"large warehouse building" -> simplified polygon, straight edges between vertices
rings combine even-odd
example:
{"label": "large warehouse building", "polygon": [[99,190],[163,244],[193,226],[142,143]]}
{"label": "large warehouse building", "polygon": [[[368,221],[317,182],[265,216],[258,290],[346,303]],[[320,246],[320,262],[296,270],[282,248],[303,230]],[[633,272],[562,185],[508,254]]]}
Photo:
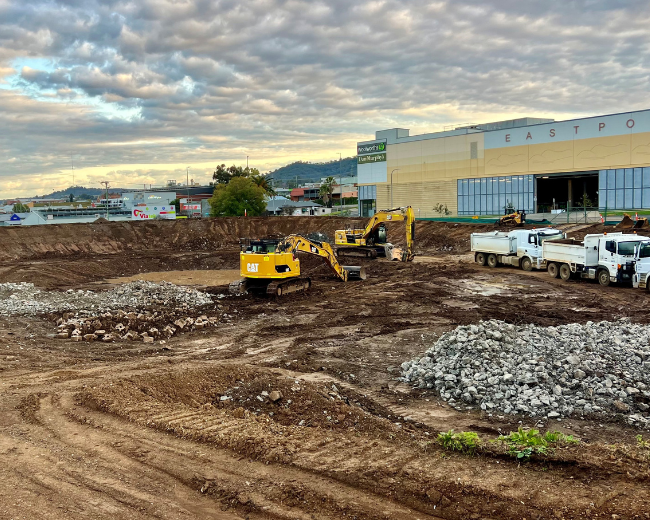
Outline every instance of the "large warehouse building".
{"label": "large warehouse building", "polygon": [[359,208],[361,216],[368,216],[378,209],[411,205],[421,217],[439,216],[432,209],[439,204],[446,205],[453,215],[502,215],[508,206],[531,213],[582,207],[585,197],[591,206],[604,210],[650,209],[650,110],[563,121],[529,118],[460,127],[455,130],[410,136],[408,128],[377,131],[374,140],[359,142],[357,146],[358,164]]}

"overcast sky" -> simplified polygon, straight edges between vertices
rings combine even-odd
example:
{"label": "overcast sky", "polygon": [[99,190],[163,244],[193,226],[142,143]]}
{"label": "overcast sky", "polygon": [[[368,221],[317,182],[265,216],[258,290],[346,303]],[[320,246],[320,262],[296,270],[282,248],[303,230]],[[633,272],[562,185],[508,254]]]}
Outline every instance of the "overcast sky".
{"label": "overcast sky", "polygon": [[354,155],[356,141],[373,138],[375,130],[400,126],[417,133],[441,130],[447,125],[531,116],[561,119],[649,108],[650,4],[647,0],[523,1],[519,0],[381,1],[329,0],[323,3],[298,0],[142,0],[138,1],[50,0],[0,0],[0,196],[33,195],[72,185],[71,160],[75,162],[75,183],[95,187],[105,178],[121,188],[163,183],[168,179],[185,180],[185,166],[196,180],[207,181],[216,163],[245,164],[247,154],[251,164],[264,172],[296,160],[324,161]]}

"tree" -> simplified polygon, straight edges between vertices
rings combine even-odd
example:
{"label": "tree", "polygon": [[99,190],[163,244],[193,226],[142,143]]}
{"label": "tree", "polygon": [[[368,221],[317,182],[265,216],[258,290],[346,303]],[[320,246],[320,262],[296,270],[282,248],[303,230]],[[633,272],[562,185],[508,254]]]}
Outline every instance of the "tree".
{"label": "tree", "polygon": [[268,196],[272,196],[276,195],[276,192],[268,181],[267,175],[257,174],[250,177],[253,182],[259,187],[263,189]]}
{"label": "tree", "polygon": [[72,203],[74,202],[74,197],[73,193],[70,193],[69,196],[69,202]]}
{"label": "tree", "polygon": [[250,216],[258,216],[266,212],[265,192],[250,179],[242,176],[232,178],[228,183],[220,183],[216,185],[213,195],[209,201],[211,206],[211,216],[215,217],[220,216],[244,216],[245,212]]}
{"label": "tree", "polygon": [[13,207],[13,212],[16,213],[25,213],[30,212],[30,208],[27,206],[19,202],[20,203],[16,203]]}
{"label": "tree", "polygon": [[333,199],[332,195],[334,190],[335,179],[331,175],[324,180],[320,187],[319,194],[325,203],[328,208],[331,208],[333,204]]}
{"label": "tree", "polygon": [[227,167],[223,164],[218,166],[217,166],[213,174],[213,179],[217,185],[220,184],[228,184],[233,178],[240,177],[246,177],[259,176],[260,172],[255,168],[251,168],[232,165],[233,166]]}
{"label": "tree", "polygon": [[175,211],[177,215],[180,215],[180,201],[178,198],[174,199],[169,203],[175,206]]}

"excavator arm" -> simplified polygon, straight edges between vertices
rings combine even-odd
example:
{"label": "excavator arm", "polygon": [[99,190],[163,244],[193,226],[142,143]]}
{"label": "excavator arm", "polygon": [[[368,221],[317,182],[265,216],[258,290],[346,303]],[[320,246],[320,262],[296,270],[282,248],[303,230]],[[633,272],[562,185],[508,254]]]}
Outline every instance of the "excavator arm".
{"label": "excavator arm", "polygon": [[414,213],[411,206],[407,206],[388,210],[382,210],[378,212],[371,218],[363,232],[362,238],[367,238],[375,235],[377,228],[382,224],[389,221],[406,221],[406,249],[402,251],[401,258],[402,261],[412,261],[414,257],[415,223]]}
{"label": "excavator arm", "polygon": [[323,259],[330,268],[341,280],[346,281],[354,279],[366,279],[365,269],[363,267],[349,266],[341,266],[332,248],[328,243],[313,241],[300,235],[289,235],[281,240],[277,246],[277,251],[284,252],[301,252],[317,256]]}

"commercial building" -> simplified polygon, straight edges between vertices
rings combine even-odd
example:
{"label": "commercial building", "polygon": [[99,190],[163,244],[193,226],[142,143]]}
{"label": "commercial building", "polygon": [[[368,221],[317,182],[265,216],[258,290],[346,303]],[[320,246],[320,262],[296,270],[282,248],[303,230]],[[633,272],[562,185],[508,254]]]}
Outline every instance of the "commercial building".
{"label": "commercial building", "polygon": [[532,213],[571,209],[588,205],[604,210],[650,209],[650,110],[645,110],[564,121],[530,118],[464,126],[448,131],[411,136],[408,129],[377,130],[374,140],[359,142],[357,146],[360,216],[370,216],[378,209],[411,205],[421,217],[440,216],[432,209],[439,204],[446,205],[453,215],[501,215],[509,207]]}

